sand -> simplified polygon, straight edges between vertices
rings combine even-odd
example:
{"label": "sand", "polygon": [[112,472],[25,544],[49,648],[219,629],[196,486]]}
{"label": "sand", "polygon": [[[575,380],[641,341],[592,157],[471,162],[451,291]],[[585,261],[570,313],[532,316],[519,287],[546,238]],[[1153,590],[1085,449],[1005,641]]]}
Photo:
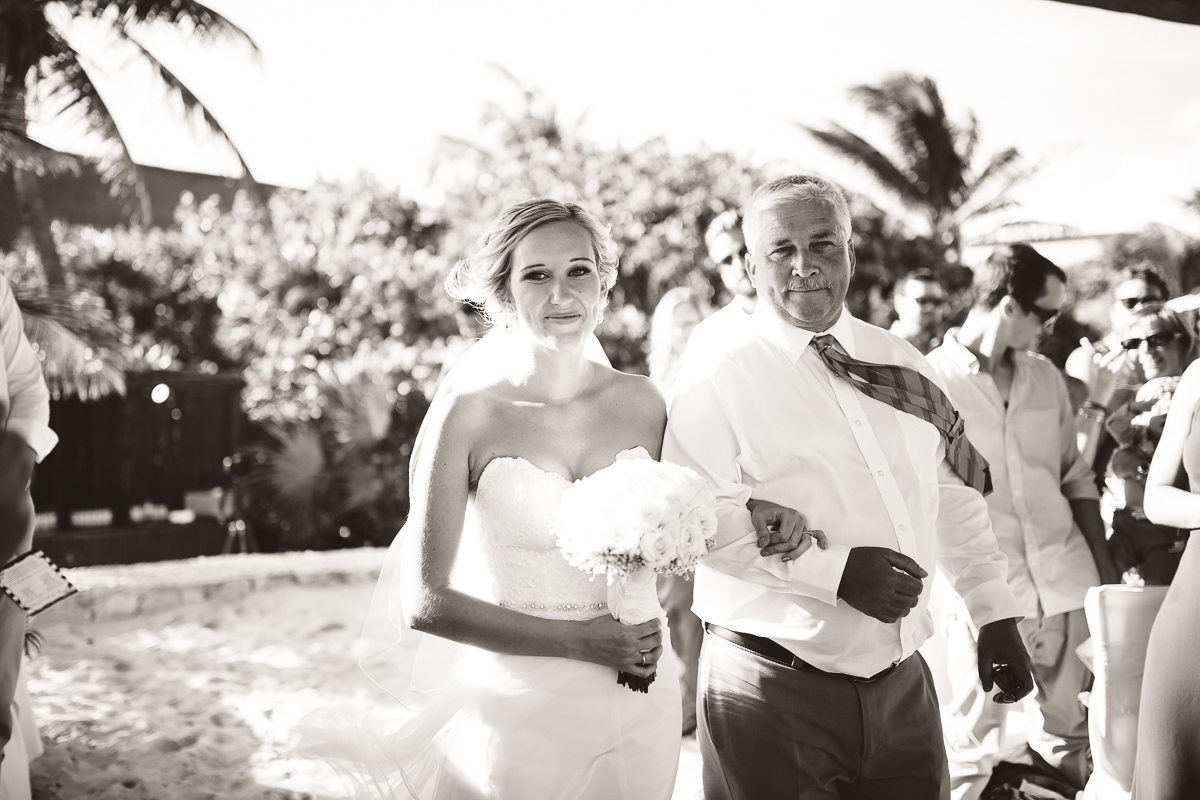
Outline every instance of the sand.
{"label": "sand", "polygon": [[[30,765],[35,799],[54,800],[79,798],[185,800],[196,798],[288,798],[345,796],[343,786],[324,763],[295,757],[296,723],[307,713],[322,708],[376,710],[394,702],[363,675],[348,655],[374,585],[366,579],[346,583],[297,585],[261,580],[256,591],[212,592],[203,600],[122,619],[94,621],[49,618],[34,623],[47,640],[42,653],[27,664],[29,683],[46,753]],[[199,568],[214,569],[211,560],[204,564],[181,563],[77,574],[93,584],[136,581],[160,584],[193,580]],[[699,758],[694,739],[686,739],[676,799],[699,798]]]}

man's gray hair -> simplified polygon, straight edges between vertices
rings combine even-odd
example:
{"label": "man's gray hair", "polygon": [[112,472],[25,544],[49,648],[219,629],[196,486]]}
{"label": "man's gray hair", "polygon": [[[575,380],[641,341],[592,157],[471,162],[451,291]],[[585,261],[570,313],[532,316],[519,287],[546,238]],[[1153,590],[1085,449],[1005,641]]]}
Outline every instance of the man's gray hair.
{"label": "man's gray hair", "polygon": [[790,175],[770,182],[757,188],[752,195],[746,207],[743,231],[748,243],[755,241],[759,233],[759,219],[764,212],[788,202],[808,202],[817,201],[827,203],[834,209],[844,237],[848,240],[852,229],[851,216],[847,200],[842,190],[835,184],[819,177],[808,175]]}

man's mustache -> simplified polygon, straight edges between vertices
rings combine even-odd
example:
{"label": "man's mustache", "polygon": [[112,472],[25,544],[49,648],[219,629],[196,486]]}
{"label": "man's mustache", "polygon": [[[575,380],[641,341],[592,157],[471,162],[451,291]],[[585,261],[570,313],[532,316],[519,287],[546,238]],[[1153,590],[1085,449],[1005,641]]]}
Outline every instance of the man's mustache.
{"label": "man's mustache", "polygon": [[786,286],[786,291],[813,291],[823,289],[833,289],[832,284],[827,280],[819,278],[800,278],[789,281]]}

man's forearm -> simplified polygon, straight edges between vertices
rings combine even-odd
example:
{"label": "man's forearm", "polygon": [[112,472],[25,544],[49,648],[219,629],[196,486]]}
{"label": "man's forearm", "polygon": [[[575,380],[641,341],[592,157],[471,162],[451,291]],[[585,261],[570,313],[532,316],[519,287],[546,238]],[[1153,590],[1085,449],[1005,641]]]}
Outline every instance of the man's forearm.
{"label": "man's forearm", "polygon": [[1095,561],[1102,583],[1115,583],[1121,580],[1108,549],[1103,520],[1100,514],[1098,501],[1091,499],[1074,499],[1069,501],[1075,523],[1082,533]]}
{"label": "man's forearm", "polygon": [[31,447],[20,437],[7,431],[0,432],[0,566],[16,555],[22,541],[26,538],[33,523],[29,490],[36,455]]}

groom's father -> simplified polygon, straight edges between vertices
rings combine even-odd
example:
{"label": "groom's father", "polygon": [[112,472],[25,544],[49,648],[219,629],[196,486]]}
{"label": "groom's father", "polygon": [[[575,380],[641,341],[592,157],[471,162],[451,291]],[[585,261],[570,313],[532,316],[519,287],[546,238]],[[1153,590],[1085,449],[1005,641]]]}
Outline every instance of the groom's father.
{"label": "groom's father", "polygon": [[[917,649],[933,630],[927,606],[934,563],[945,569],[978,625],[980,679],[1000,702],[1014,702],[1032,689],[1029,660],[1015,625],[1019,607],[1005,580],[1005,558],[998,552],[982,493],[988,481],[986,464],[962,434],[962,424],[920,353],[901,338],[851,317],[843,303],[855,264],[849,210],[841,190],[820,178],[793,175],[757,189],[746,211],[747,268],[758,290],[759,304],[748,325],[716,351],[694,358],[680,376],[664,443],[663,459],[693,467],[709,480],[719,496],[717,546],[697,571],[694,610],[707,624],[700,669],[699,728],[706,799],[948,798],[947,764],[933,680]],[[769,524],[788,536],[805,524],[828,535],[828,548],[811,547],[794,561],[760,557]]]}

